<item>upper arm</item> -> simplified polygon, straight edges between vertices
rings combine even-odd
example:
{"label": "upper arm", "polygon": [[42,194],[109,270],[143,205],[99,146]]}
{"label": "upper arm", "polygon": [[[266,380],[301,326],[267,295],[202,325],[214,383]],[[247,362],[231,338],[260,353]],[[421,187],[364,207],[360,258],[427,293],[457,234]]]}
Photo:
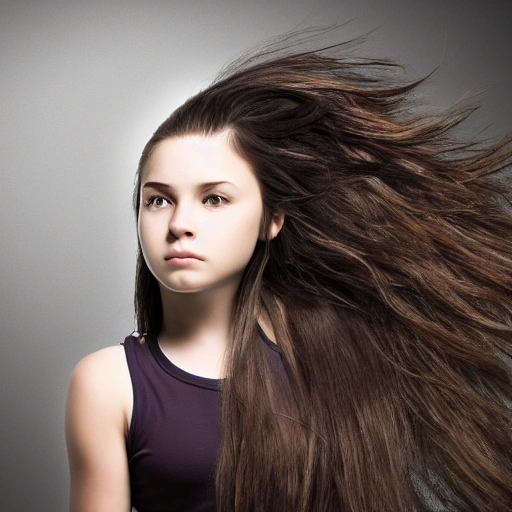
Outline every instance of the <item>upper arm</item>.
{"label": "upper arm", "polygon": [[86,357],[76,367],[71,377],[66,410],[66,438],[68,450],[71,483],[70,512],[126,512],[130,510],[129,476],[125,440],[131,403],[131,386],[123,348],[119,346],[105,349]]}

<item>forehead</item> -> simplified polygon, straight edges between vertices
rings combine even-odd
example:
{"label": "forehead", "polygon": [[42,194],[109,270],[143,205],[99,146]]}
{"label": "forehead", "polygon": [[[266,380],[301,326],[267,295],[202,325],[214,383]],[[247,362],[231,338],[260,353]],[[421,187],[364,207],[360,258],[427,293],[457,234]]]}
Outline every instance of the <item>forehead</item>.
{"label": "forehead", "polygon": [[144,167],[142,182],[158,180],[166,183],[187,182],[226,181],[243,184],[257,183],[257,179],[249,163],[234,151],[229,142],[229,135],[226,131],[215,135],[188,135],[167,138],[155,145]]}

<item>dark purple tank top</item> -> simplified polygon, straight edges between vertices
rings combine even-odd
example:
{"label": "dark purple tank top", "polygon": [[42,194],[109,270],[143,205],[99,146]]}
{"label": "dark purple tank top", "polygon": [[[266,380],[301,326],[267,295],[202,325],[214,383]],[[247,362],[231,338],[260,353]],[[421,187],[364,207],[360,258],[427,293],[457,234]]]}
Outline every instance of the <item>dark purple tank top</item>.
{"label": "dark purple tank top", "polygon": [[[139,512],[215,512],[215,465],[221,437],[221,403],[220,380],[204,378],[187,373],[172,363],[163,353],[154,337],[147,337],[146,343],[140,344],[138,338],[130,336],[123,341],[132,383],[134,400],[132,418],[127,439],[127,449],[130,479],[132,506]],[[260,336],[269,348],[269,355],[282,370],[282,365],[276,346],[260,329]]]}

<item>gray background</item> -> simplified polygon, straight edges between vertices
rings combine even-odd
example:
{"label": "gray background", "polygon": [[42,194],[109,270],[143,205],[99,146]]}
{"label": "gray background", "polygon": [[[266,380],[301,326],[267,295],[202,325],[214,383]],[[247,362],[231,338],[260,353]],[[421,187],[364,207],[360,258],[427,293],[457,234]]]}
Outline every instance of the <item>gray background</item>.
{"label": "gray background", "polygon": [[144,144],[158,124],[187,97],[204,87],[225,62],[259,40],[302,26],[355,20],[339,32],[347,38],[379,26],[366,47],[369,54],[391,57],[405,64],[408,77],[417,77],[443,65],[423,90],[428,104],[445,106],[468,91],[491,85],[482,100],[483,106],[469,125],[473,134],[483,129],[487,135],[504,134],[510,127],[511,106],[510,37],[511,1],[473,0],[345,0],[262,0],[82,2],[34,1],[0,2],[0,112],[1,168],[0,381],[1,418],[0,427],[0,510],[53,512],[67,509],[68,477],[63,428],[64,403],[69,375],[78,360],[96,349],[120,342],[133,328],[132,295],[136,238],[130,202],[136,162]]}

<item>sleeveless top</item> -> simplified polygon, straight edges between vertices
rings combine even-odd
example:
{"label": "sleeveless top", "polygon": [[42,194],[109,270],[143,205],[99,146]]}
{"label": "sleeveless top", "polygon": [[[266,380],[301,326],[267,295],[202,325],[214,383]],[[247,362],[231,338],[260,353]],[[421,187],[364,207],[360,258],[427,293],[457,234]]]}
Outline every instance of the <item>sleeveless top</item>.
{"label": "sleeveless top", "polygon": [[[132,506],[139,512],[215,512],[215,466],[221,438],[221,380],[206,378],[190,374],[176,366],[164,355],[155,337],[148,336],[145,343],[140,343],[138,337],[128,336],[123,343],[133,388],[133,413],[126,442],[130,480]],[[284,372],[277,346],[259,328],[259,335],[267,347],[272,366]]]}

